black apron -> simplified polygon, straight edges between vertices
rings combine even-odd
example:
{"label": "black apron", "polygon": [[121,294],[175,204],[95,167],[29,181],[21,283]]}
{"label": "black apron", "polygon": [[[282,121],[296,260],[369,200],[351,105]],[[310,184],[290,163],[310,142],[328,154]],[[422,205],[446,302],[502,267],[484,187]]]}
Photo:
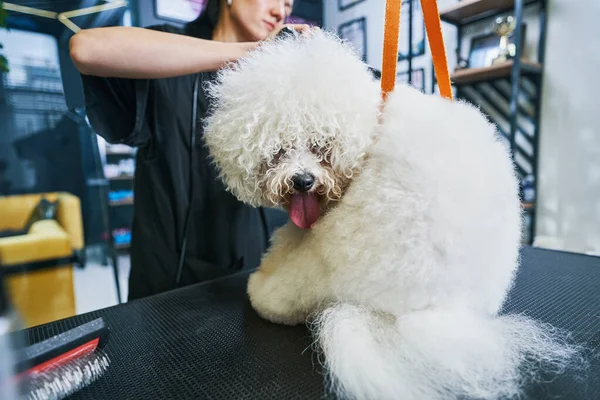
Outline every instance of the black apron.
{"label": "black apron", "polygon": [[[191,149],[192,103],[195,75],[153,80],[139,80],[82,76],[88,118],[95,131],[110,143],[122,143],[138,148],[134,188],[135,200],[132,230],[131,269],[129,284],[129,300],[159,293],[174,288],[190,195],[190,186],[195,190],[180,286],[201,282],[259,266],[273,230],[287,222],[287,215],[280,211],[254,208],[240,202],[224,188],[209,160],[202,133],[202,120],[209,108],[208,100],[202,88],[205,81],[213,78],[214,73],[201,73],[198,97],[196,148]],[[185,30],[163,25],[148,28],[185,35]],[[195,162],[193,172],[190,177],[190,151],[194,152]],[[206,29],[204,38],[211,39]]]}

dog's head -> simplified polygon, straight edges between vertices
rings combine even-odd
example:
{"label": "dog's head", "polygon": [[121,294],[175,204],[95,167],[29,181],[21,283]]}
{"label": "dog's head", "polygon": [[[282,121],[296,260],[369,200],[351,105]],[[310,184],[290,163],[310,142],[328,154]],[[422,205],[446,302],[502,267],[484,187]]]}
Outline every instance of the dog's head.
{"label": "dog's head", "polygon": [[206,87],[212,102],[212,108],[205,122],[204,140],[226,186],[238,199],[254,206],[281,207],[288,211],[292,220],[300,227],[308,228],[331,206],[332,202],[340,199],[352,178],[359,172],[365,161],[376,130],[380,103],[380,86],[366,66],[348,45],[329,33],[317,31],[308,37],[267,42],[241,60],[220,71],[215,82]]}

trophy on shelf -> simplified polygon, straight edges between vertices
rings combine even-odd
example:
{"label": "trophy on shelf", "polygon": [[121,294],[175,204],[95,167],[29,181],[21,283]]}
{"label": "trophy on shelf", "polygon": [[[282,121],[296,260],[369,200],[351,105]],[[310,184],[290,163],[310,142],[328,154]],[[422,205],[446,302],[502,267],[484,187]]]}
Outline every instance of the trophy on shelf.
{"label": "trophy on shelf", "polygon": [[494,22],[493,27],[496,34],[500,37],[498,56],[492,61],[492,65],[504,63],[515,57],[516,52],[516,47],[514,43],[509,43],[510,38],[513,36],[516,26],[516,20],[513,16],[498,17]]}

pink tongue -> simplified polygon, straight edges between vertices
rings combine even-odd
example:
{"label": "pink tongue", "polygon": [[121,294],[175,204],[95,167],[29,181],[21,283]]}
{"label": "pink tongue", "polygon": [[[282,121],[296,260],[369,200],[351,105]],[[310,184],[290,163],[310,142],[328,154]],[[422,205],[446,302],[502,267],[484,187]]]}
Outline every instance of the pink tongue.
{"label": "pink tongue", "polygon": [[317,198],[315,195],[306,193],[299,193],[291,196],[291,205],[289,213],[292,220],[300,229],[309,229],[318,220],[320,211]]}

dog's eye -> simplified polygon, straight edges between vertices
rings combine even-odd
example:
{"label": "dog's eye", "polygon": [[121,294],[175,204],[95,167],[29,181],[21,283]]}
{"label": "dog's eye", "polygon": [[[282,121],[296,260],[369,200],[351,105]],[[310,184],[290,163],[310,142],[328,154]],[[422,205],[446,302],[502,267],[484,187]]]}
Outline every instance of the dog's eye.
{"label": "dog's eye", "polygon": [[275,155],[272,160],[272,163],[277,163],[280,159],[285,153],[286,152],[282,149],[280,149]]}

